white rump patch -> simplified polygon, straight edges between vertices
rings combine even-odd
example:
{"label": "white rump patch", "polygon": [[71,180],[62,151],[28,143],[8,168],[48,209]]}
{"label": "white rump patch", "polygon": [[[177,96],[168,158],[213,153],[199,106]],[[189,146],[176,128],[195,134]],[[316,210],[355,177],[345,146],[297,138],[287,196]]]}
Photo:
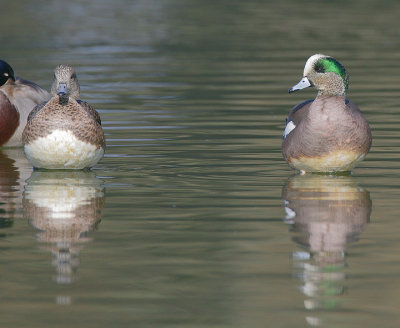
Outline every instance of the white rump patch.
{"label": "white rump patch", "polygon": [[296,128],[296,126],[293,121],[289,121],[286,126],[283,134],[283,138],[285,139],[288,134]]}
{"label": "white rump patch", "polygon": [[24,150],[27,157],[34,167],[52,169],[81,169],[90,167],[96,164],[104,155],[104,150],[86,142],[77,139],[71,131],[61,130],[54,130],[53,132],[45,137],[41,137],[24,146]]}

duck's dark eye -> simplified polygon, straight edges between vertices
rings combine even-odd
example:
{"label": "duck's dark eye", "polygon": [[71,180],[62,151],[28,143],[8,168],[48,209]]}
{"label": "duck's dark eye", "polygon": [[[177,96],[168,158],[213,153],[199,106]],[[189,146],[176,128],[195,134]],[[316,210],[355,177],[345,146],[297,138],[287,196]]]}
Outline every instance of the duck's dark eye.
{"label": "duck's dark eye", "polygon": [[318,73],[325,73],[325,67],[322,65],[324,64],[318,63],[315,66],[315,71]]}

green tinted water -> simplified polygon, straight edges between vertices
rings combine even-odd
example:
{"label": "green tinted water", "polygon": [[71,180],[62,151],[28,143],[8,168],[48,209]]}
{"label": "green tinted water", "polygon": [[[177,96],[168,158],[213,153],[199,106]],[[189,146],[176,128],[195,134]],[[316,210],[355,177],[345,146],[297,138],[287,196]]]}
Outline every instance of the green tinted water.
{"label": "green tinted water", "polygon": [[[399,321],[398,300],[400,295],[399,224],[399,85],[400,77],[397,2],[361,1],[340,2],[252,1],[115,1],[46,1],[5,3],[8,16],[0,21],[1,57],[13,66],[16,74],[49,88],[54,67],[63,62],[75,66],[82,89],[82,96],[100,112],[107,141],[107,156],[90,172],[33,172],[20,149],[4,150],[0,155],[0,235],[1,291],[0,326],[5,327],[310,327],[397,327]],[[295,104],[316,94],[310,89],[289,96],[286,91],[300,79],[306,59],[319,51],[334,56],[343,63],[350,74],[349,98],[359,105],[372,127],[374,142],[370,153],[349,177],[297,176],[288,168],[279,151],[287,111]]]}

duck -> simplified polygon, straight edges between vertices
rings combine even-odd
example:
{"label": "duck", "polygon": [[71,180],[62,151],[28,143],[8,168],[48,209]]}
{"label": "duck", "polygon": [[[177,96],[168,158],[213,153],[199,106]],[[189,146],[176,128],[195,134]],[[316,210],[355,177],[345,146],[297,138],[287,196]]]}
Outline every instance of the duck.
{"label": "duck", "polygon": [[51,96],[50,100],[35,107],[28,116],[27,123],[22,135],[25,155],[34,167],[40,169],[82,169],[89,168],[97,164],[104,155],[105,149],[105,139],[101,124],[100,116],[96,110],[86,102],[80,99],[80,86],[74,68],[69,65],[61,64],[54,69],[54,80],[51,87]]}
{"label": "duck", "polygon": [[291,168],[298,170],[301,174],[310,173],[323,173],[350,172],[358,163],[364,159],[371,147],[372,139],[370,127],[357,105],[346,98],[346,94],[348,90],[349,77],[344,66],[333,57],[321,54],[314,54],[306,62],[302,79],[288,91],[290,93],[310,87],[314,87],[318,90],[316,98],[301,102],[292,108],[286,121],[286,126],[283,134],[282,149],[283,156]]}
{"label": "duck", "polygon": [[44,102],[50,99],[50,94],[35,83],[15,76],[13,68],[4,60],[0,60],[0,147],[22,147],[22,133],[26,124],[28,115],[35,106]]}

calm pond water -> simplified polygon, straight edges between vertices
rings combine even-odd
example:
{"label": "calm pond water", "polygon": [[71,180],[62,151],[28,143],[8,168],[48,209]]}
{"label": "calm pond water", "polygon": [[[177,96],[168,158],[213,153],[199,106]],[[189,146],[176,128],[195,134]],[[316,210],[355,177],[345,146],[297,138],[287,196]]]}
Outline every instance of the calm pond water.
{"label": "calm pond water", "polygon": [[[172,0],[46,1],[4,1],[6,16],[0,21],[1,57],[11,63],[16,73],[49,89],[55,65],[66,62],[75,66],[82,89],[82,96],[100,112],[107,140],[107,156],[91,171],[71,172],[33,171],[20,149],[3,149],[0,153],[0,253],[1,327],[365,327],[398,327],[400,288],[400,187],[400,35],[398,28],[399,1],[360,1],[208,1]],[[359,105],[371,125],[374,139],[370,154],[349,176],[296,175],[285,163],[279,150],[285,117],[293,105],[316,94],[312,89],[289,95],[287,89],[299,81],[307,57],[320,52],[335,56],[350,71],[350,99]]]}

